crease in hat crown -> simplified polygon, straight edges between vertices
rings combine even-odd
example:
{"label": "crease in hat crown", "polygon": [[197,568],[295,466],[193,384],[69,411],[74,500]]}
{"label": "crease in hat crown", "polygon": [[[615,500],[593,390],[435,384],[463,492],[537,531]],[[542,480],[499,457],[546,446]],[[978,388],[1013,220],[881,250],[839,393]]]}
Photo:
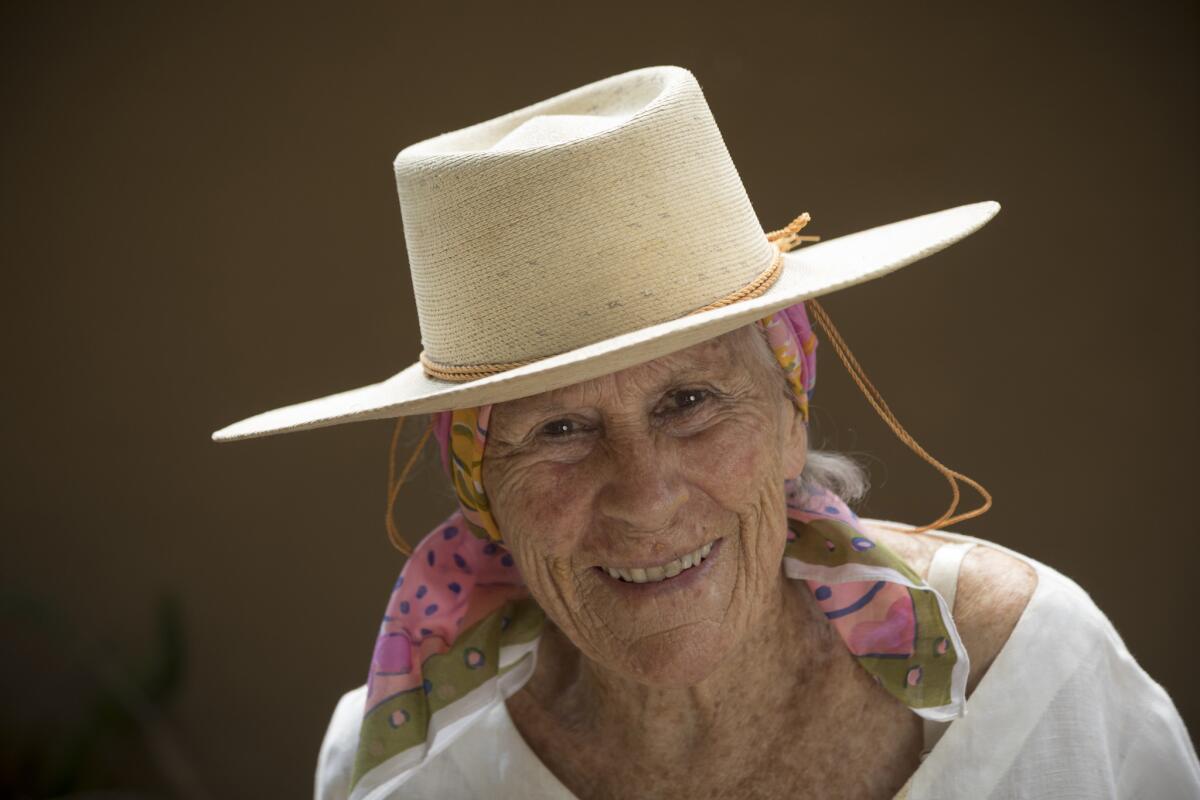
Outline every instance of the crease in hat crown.
{"label": "crease in hat crown", "polygon": [[415,143],[398,153],[394,166],[424,351],[421,359],[450,369],[533,361],[684,316],[754,284],[774,263],[779,251],[767,240],[699,85],[692,73],[682,67],[662,66],[634,70],[597,81],[484,122]]}

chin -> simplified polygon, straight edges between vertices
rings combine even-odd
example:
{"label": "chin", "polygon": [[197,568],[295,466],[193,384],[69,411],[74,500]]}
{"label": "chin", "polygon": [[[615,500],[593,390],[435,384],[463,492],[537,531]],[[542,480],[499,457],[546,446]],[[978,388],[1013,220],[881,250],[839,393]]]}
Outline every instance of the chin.
{"label": "chin", "polygon": [[661,688],[681,688],[695,685],[713,673],[720,665],[732,643],[716,623],[701,622],[644,639],[630,646],[619,661],[621,670],[640,683]]}

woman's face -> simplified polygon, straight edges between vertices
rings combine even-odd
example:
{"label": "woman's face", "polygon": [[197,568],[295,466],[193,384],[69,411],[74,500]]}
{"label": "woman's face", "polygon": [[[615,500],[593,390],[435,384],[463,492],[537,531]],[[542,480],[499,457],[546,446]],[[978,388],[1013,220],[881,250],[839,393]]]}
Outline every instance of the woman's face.
{"label": "woman's face", "polygon": [[[757,328],[751,325],[661,358],[579,384],[496,405],[492,411],[483,467],[484,486],[497,524],[532,595],[562,632],[590,659],[650,685],[692,685],[711,672],[729,650],[759,624],[773,592],[779,591],[786,526],[784,480],[802,471],[807,444],[805,424],[791,400],[783,374]],[[713,546],[700,565],[674,572],[688,562],[670,563],[709,545]],[[646,569],[644,584],[613,577],[605,568],[623,569],[633,579],[644,577],[632,568]]]}

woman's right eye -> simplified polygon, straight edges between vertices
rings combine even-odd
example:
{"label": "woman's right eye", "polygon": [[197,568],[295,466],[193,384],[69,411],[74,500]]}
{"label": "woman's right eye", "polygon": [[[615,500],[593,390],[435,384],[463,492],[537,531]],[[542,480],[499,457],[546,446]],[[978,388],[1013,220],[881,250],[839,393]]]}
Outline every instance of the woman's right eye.
{"label": "woman's right eye", "polygon": [[571,420],[563,419],[561,420],[555,420],[543,426],[541,432],[545,437],[553,439],[563,439],[568,438],[582,431],[576,422]]}

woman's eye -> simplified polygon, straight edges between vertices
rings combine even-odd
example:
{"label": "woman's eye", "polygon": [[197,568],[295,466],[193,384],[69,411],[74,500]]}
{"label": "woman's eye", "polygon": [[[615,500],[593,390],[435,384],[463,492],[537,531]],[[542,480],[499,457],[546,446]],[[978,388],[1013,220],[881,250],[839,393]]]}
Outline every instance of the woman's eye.
{"label": "woman's eye", "polygon": [[669,395],[675,406],[668,408],[668,412],[686,412],[702,404],[709,399],[710,394],[707,390],[699,389],[686,389],[673,392]]}
{"label": "woman's eye", "polygon": [[582,430],[575,421],[564,419],[552,421],[543,426],[541,432],[545,437],[553,439],[561,439],[568,438],[578,433]]}
{"label": "woman's eye", "polygon": [[[664,413],[668,415],[682,415],[687,413],[711,399],[711,392],[703,389],[685,389],[668,393],[669,403]],[[550,439],[568,439],[585,432],[589,429],[575,420],[565,419],[558,419],[545,424],[540,429],[541,436]]]}

